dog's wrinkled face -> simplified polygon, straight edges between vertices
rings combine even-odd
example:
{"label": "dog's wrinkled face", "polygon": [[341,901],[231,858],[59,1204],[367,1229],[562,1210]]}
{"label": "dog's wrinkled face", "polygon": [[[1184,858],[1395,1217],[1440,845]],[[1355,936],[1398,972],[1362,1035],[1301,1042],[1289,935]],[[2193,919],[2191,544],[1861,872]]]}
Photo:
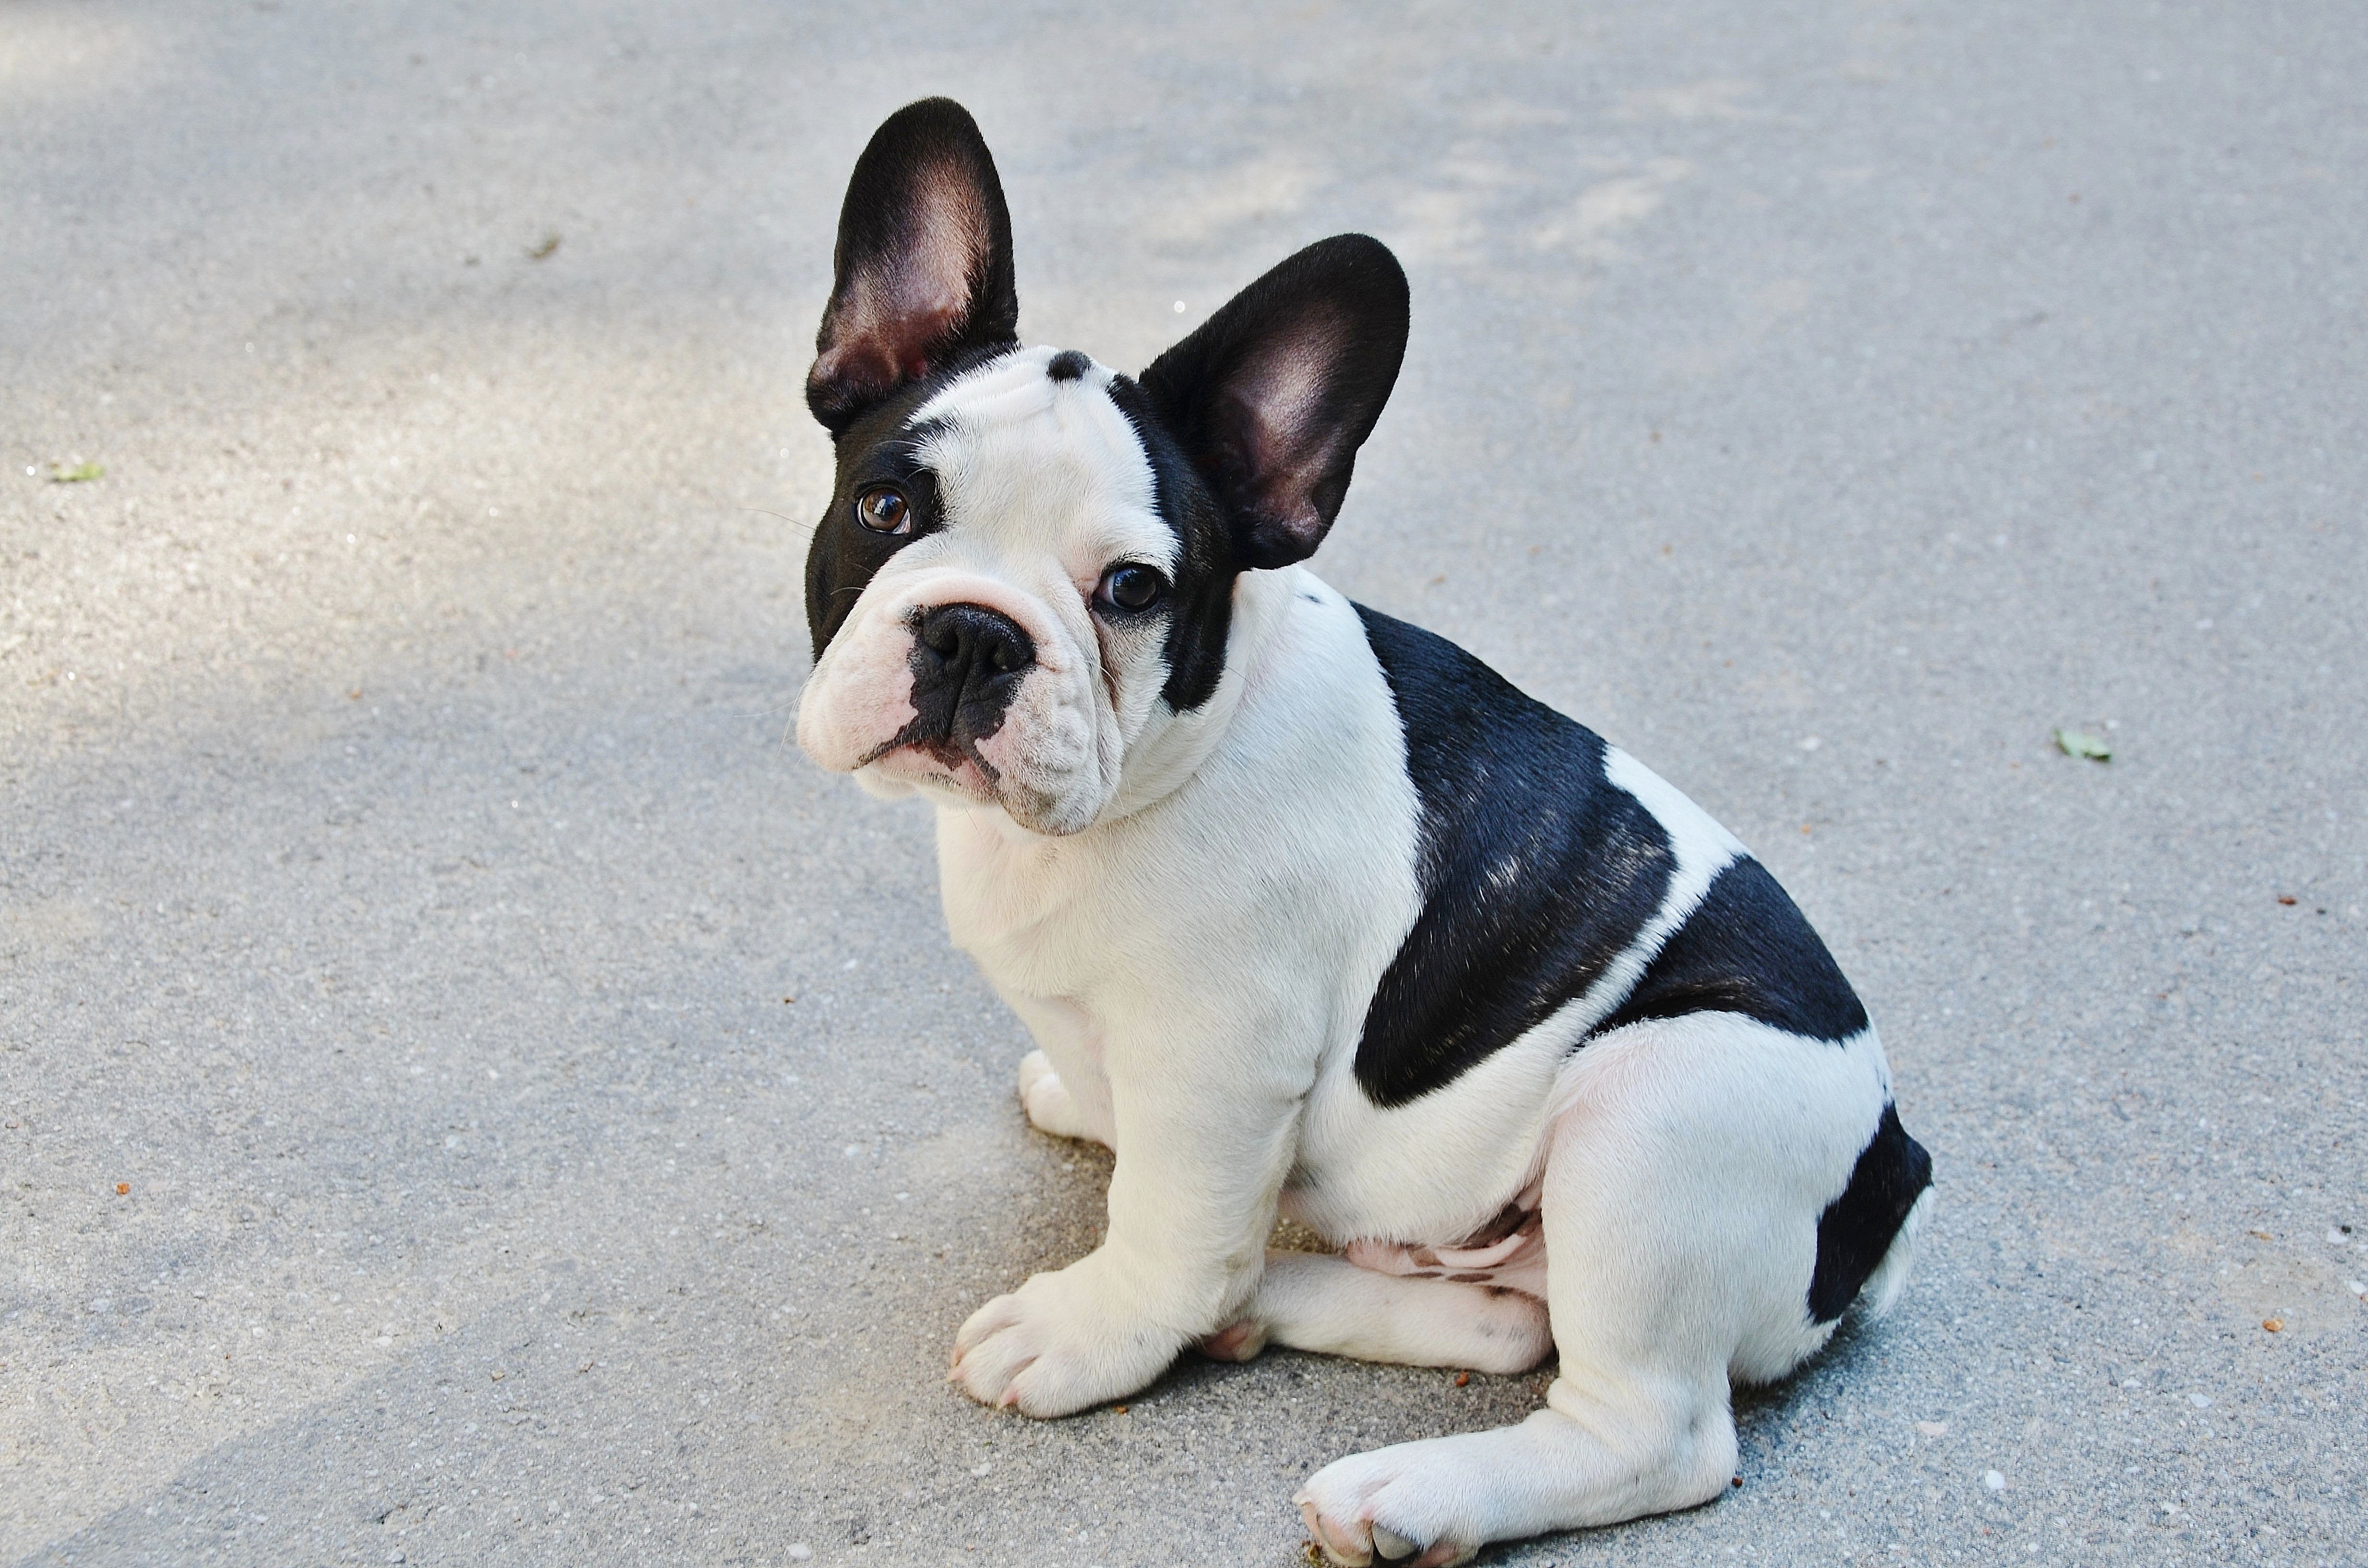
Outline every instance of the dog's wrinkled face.
{"label": "dog's wrinkled face", "polygon": [[1152,720],[1181,663],[1187,688],[1213,687],[1232,574],[1212,510],[1172,461],[1164,486],[1142,423],[1140,389],[1078,353],[1033,348],[995,356],[882,406],[842,439],[837,494],[817,532],[808,583],[821,649],[799,713],[799,743],[825,767],[857,770],[869,789],[1000,805],[1019,824],[1041,833],[1072,833],[1092,822],[1116,790],[1126,749]]}
{"label": "dog's wrinkled face", "polygon": [[1306,558],[1337,516],[1354,460],[1394,383],[1407,332],[1405,277],[1377,241],[1347,234],[1307,247],[1254,283],[1133,381],[1075,351],[1019,347],[1008,217],[990,155],[968,114],[948,100],[930,98],[891,116],[859,159],[841,215],[833,286],[807,386],[808,404],[837,441],[837,482],[810,548],[805,593],[816,663],[797,721],[800,744],[825,767],[854,771],[870,790],[1001,808],[1021,828],[1050,835],[1084,830],[1115,800],[1128,755],[1166,722],[1206,705],[1223,678],[1236,578]]}

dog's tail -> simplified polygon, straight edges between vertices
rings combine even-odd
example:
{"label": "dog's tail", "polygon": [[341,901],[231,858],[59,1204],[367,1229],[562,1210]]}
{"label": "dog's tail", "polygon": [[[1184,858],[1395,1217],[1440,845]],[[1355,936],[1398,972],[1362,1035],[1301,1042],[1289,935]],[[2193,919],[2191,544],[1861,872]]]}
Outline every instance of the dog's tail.
{"label": "dog's tail", "polygon": [[1918,1236],[1930,1212],[1936,1190],[1929,1186],[1917,1198],[1882,1258],[1861,1290],[1855,1305],[1868,1319],[1878,1318],[1890,1311],[1903,1292],[1908,1278]]}

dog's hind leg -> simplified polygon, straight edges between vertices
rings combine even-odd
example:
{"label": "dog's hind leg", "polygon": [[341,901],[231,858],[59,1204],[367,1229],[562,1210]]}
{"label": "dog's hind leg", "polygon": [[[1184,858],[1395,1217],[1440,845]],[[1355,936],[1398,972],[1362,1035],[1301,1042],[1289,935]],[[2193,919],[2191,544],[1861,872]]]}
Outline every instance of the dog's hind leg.
{"label": "dog's hind leg", "polygon": [[1514,1374],[1536,1365],[1553,1347],[1545,1303],[1533,1296],[1491,1285],[1375,1272],[1336,1256],[1269,1250],[1261,1280],[1242,1318],[1200,1343],[1201,1351],[1217,1359],[1249,1361],[1269,1344],[1367,1360]]}
{"label": "dog's hind leg", "polygon": [[1699,1505],[1725,1491],[1737,1457],[1729,1379],[1781,1376],[1831,1335],[1808,1306],[1823,1212],[1843,1190],[1886,1105],[1886,1076],[1871,1032],[1841,1044],[1799,1037],[1729,1014],[1704,1014],[1634,1025],[1588,1044],[1565,1074],[1541,1195],[1552,1322],[1561,1363],[1544,1408],[1516,1426],[1398,1445],[1338,1460],[1315,1475],[1297,1496],[1311,1530],[1334,1563],[1460,1563],[1488,1541],[1592,1526]]}

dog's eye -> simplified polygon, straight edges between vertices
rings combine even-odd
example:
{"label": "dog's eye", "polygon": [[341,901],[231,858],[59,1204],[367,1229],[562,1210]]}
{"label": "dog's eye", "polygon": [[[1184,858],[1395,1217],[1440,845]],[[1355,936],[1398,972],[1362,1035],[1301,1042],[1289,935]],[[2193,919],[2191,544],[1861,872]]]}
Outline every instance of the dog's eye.
{"label": "dog's eye", "polygon": [[1136,563],[1122,563],[1112,567],[1104,574],[1096,597],[1110,606],[1130,612],[1147,609],[1157,603],[1166,591],[1167,584],[1158,572],[1153,568]]}
{"label": "dog's eye", "polygon": [[894,486],[876,486],[861,493],[855,501],[856,519],[867,529],[879,533],[894,535],[908,533],[912,526],[910,506],[904,494]]}

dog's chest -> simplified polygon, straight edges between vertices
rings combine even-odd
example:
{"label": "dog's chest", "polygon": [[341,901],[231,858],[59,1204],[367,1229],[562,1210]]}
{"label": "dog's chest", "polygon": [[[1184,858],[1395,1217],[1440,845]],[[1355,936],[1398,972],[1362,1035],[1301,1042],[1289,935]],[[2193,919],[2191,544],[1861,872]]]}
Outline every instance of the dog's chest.
{"label": "dog's chest", "polygon": [[[1021,832],[993,812],[941,809],[938,824],[941,894],[951,936],[998,984],[1044,996],[1125,992],[1239,993],[1254,1009],[1285,991],[1311,997],[1325,1024],[1354,1028],[1380,970],[1415,915],[1417,827],[1397,718],[1360,626],[1347,601],[1304,573],[1275,574],[1238,618],[1222,727],[1180,783],[1146,807],[1079,834],[1055,839]],[[1244,656],[1240,627],[1265,626],[1257,659]]]}
{"label": "dog's chest", "polygon": [[940,811],[938,833],[941,898],[950,936],[997,986],[1042,996],[1074,994],[1089,986],[1109,960],[1090,934],[1111,913],[1103,858],[1087,846],[1013,834],[990,812],[948,809]]}

